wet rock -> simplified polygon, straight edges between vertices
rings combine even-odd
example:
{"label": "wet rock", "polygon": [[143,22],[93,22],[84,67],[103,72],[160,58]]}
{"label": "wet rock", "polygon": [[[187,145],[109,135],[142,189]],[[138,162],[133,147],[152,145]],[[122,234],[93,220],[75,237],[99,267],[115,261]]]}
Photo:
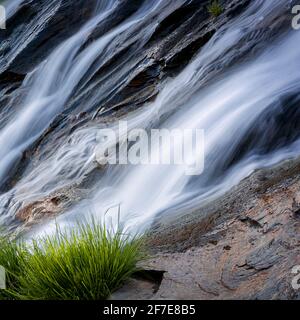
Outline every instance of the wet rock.
{"label": "wet rock", "polygon": [[[70,99],[66,102],[64,110],[54,118],[47,128],[41,135],[16,162],[5,182],[1,187],[1,193],[10,190],[22,177],[25,172],[31,170],[32,164],[42,162],[51,154],[54,145],[63,144],[67,137],[79,129],[108,122],[120,117],[154,100],[162,88],[163,81],[178,74],[214,36],[216,31],[247,8],[249,1],[223,0],[224,14],[214,20],[208,13],[207,6],[210,0],[193,0],[191,1],[178,1],[171,6],[167,5],[157,17],[157,27],[149,34],[149,38],[140,39],[138,30],[128,30],[122,34],[122,40],[117,37],[112,42],[113,53],[104,58],[100,55],[89,68],[76,87]],[[25,86],[18,90],[23,78],[39,64],[45,57],[68,37],[76,32],[93,14],[96,1],[44,0],[26,0],[9,20],[7,30],[0,33],[0,95],[0,115],[3,119],[17,112],[16,108],[25,100],[27,88]],[[226,53],[223,59],[213,62],[198,86],[205,86],[226,69],[247,58],[248,52],[255,49],[258,43],[269,43],[284,31],[284,27],[277,34],[262,26],[261,31],[251,35],[238,44],[238,51]],[[141,1],[125,1],[118,2],[113,19],[103,19],[82,44],[79,54],[90,44],[122,22],[125,18],[139,10]],[[1,79],[6,79],[9,74],[11,81],[3,86],[4,96],[1,90]],[[140,22],[138,29],[147,28],[147,23]],[[263,48],[257,48],[257,52]]]}
{"label": "wet rock", "polygon": [[27,225],[29,224],[36,223],[40,220],[46,218],[53,217],[60,212],[58,204],[56,200],[54,199],[46,199],[42,201],[37,201],[25,206],[18,211],[16,215],[16,218]]}
{"label": "wet rock", "polygon": [[80,198],[86,196],[87,191],[83,189],[79,189],[74,186],[67,186],[69,187],[62,188],[47,196],[34,201],[28,203],[24,203],[21,207],[17,212],[15,216],[15,220],[17,223],[22,225],[21,231],[28,230],[32,227],[41,223],[45,221],[45,219],[52,219],[56,217],[63,212],[65,212],[71,205],[76,203]]}
{"label": "wet rock", "polygon": [[81,0],[75,2],[68,0],[63,1],[55,0],[28,0],[23,2],[13,16],[10,17],[7,22],[7,27],[5,31],[0,31],[0,42],[6,44],[0,47],[0,73],[7,71],[24,74],[28,73],[52,51],[58,44],[78,30],[83,23],[86,22],[91,15],[95,7],[96,1],[92,0],[87,1]]}

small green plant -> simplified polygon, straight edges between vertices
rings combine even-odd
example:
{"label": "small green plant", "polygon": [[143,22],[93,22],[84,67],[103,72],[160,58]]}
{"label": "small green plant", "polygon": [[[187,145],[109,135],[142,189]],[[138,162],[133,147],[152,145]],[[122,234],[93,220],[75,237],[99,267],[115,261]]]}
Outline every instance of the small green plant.
{"label": "small green plant", "polygon": [[137,269],[137,263],[144,257],[142,241],[140,238],[127,236],[120,231],[112,233],[108,231],[103,227],[94,223],[90,225],[82,225],[68,233],[57,230],[56,236],[48,236],[29,244],[3,239],[0,243],[0,263],[7,271],[7,290],[0,290],[0,299],[50,300],[99,300],[108,298],[113,291],[120,287]]}
{"label": "small green plant", "polygon": [[212,16],[217,17],[222,14],[223,10],[222,6],[221,5],[218,0],[212,0],[208,7],[208,11]]}

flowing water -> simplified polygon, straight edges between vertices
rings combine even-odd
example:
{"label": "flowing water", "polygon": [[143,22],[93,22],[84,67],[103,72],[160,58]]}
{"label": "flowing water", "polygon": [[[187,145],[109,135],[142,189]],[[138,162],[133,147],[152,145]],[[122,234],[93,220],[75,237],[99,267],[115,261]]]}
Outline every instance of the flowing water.
{"label": "flowing water", "polygon": [[[258,168],[269,166],[300,154],[299,112],[297,106],[300,100],[300,33],[291,29],[278,34],[276,40],[269,43],[262,43],[262,50],[239,62],[238,56],[240,43],[250,35],[255,38],[255,32],[264,19],[279,18],[286,10],[286,0],[264,1],[254,0],[241,15],[218,29],[211,39],[179,74],[162,82],[160,92],[155,100],[122,117],[128,122],[129,128],[205,129],[205,165],[203,173],[198,176],[185,175],[185,166],[167,165],[111,165],[106,168],[93,187],[78,201],[56,219],[41,224],[36,232],[52,232],[57,222],[63,226],[71,226],[76,221],[85,219],[91,215],[95,217],[105,217],[115,224],[117,217],[123,225],[132,230],[144,230],[149,227],[157,215],[183,214],[222,194]],[[87,39],[100,22],[111,17],[118,6],[118,1],[99,1],[93,16],[81,29],[58,46],[34,71],[27,75],[22,85],[26,93],[16,112],[0,126],[0,182],[5,181],[7,174],[18,162],[22,153],[40,137],[55,117],[65,109],[67,103],[93,76],[102,65],[120,50],[122,43],[137,43],[137,50],[145,45],[166,13],[171,12],[185,1],[149,0],[140,5],[139,9],[124,21],[88,45],[84,45]],[[55,191],[75,183],[91,172],[95,164],[96,152],[99,142],[97,136],[102,125],[89,124],[76,130],[66,137],[63,144],[55,145],[50,155],[27,170],[13,187],[0,195],[1,212],[0,223],[9,225],[23,204],[46,196]],[[87,111],[98,101],[110,95],[127,77],[129,61],[125,61],[108,76],[97,92],[90,96],[85,105]],[[211,81],[207,81],[208,74],[218,65],[222,67],[222,72]],[[15,10],[21,1],[14,1],[11,10]],[[118,122],[111,121],[108,127],[115,128]],[[160,150],[151,150],[154,154]]]}

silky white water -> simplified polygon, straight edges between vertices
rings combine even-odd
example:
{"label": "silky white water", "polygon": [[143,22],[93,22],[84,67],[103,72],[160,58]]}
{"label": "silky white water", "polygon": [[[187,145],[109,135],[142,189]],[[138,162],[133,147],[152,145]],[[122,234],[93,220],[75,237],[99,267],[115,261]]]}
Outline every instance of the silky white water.
{"label": "silky white water", "polygon": [[[35,234],[54,231],[57,223],[70,228],[77,220],[81,221],[92,216],[100,219],[104,218],[113,224],[120,223],[130,230],[142,231],[148,228],[158,214],[171,215],[184,214],[199,207],[204,202],[219,196],[258,168],[269,166],[300,154],[300,144],[297,139],[283,146],[274,146],[273,150],[263,153],[255,146],[237,161],[227,165],[247,132],[261,121],[272,117],[278,107],[276,103],[285,95],[298,93],[300,89],[300,32],[290,31],[280,35],[276,41],[265,45],[261,52],[240,63],[232,63],[213,81],[205,82],[212,66],[226,64],[226,59],[235,55],[239,44],[245,36],[255,30],[266,17],[280,15],[287,4],[284,0],[271,1],[254,1],[241,16],[220,28],[212,38],[200,51],[189,65],[178,75],[165,81],[157,98],[140,109],[123,117],[128,123],[129,128],[203,129],[205,134],[205,161],[204,172],[198,176],[185,175],[185,166],[167,165],[110,165],[85,197],[54,220],[43,223],[34,230]],[[20,110],[0,131],[0,181],[4,179],[20,154],[38,138],[57,114],[63,110],[67,101],[84,78],[88,69],[97,61],[98,65],[104,64],[108,57],[119,50],[118,38],[127,33],[143,46],[152,34],[159,20],[163,18],[164,8],[178,5],[181,1],[147,1],[135,14],[82,50],[81,46],[98,23],[114,11],[117,1],[101,1],[92,19],[78,32],[55,49],[47,59],[26,78],[23,85],[30,88]],[[50,156],[24,175],[12,189],[0,196],[0,205],[6,209],[0,216],[0,223],[13,216],[25,204],[48,195],[56,190],[74,184],[93,170],[95,166],[96,152],[99,143],[98,134],[104,123],[77,129],[66,139],[64,144],[55,146]],[[108,96],[124,77],[126,66],[116,77],[108,78],[106,84],[99,88],[99,95]],[[148,21],[146,29],[140,28],[144,21]],[[117,121],[109,124],[112,129],[117,126]],[[95,102],[98,97],[94,97],[86,104]],[[155,153],[162,150],[151,150]]]}

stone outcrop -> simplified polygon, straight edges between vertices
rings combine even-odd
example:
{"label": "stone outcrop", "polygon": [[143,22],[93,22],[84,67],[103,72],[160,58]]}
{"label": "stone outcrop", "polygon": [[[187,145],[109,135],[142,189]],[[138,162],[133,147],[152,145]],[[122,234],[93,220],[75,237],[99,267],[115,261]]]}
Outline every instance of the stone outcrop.
{"label": "stone outcrop", "polygon": [[161,274],[161,279],[134,278],[134,291],[130,282],[112,297],[134,299],[145,296],[155,299],[300,299],[300,291],[293,290],[292,283],[293,276],[292,271],[293,267],[300,264],[300,159],[286,162],[274,168],[261,170],[256,172],[218,200],[211,203],[184,217],[173,220],[158,220],[154,225],[148,239],[148,245],[152,253],[152,258],[142,264],[144,269]]}

